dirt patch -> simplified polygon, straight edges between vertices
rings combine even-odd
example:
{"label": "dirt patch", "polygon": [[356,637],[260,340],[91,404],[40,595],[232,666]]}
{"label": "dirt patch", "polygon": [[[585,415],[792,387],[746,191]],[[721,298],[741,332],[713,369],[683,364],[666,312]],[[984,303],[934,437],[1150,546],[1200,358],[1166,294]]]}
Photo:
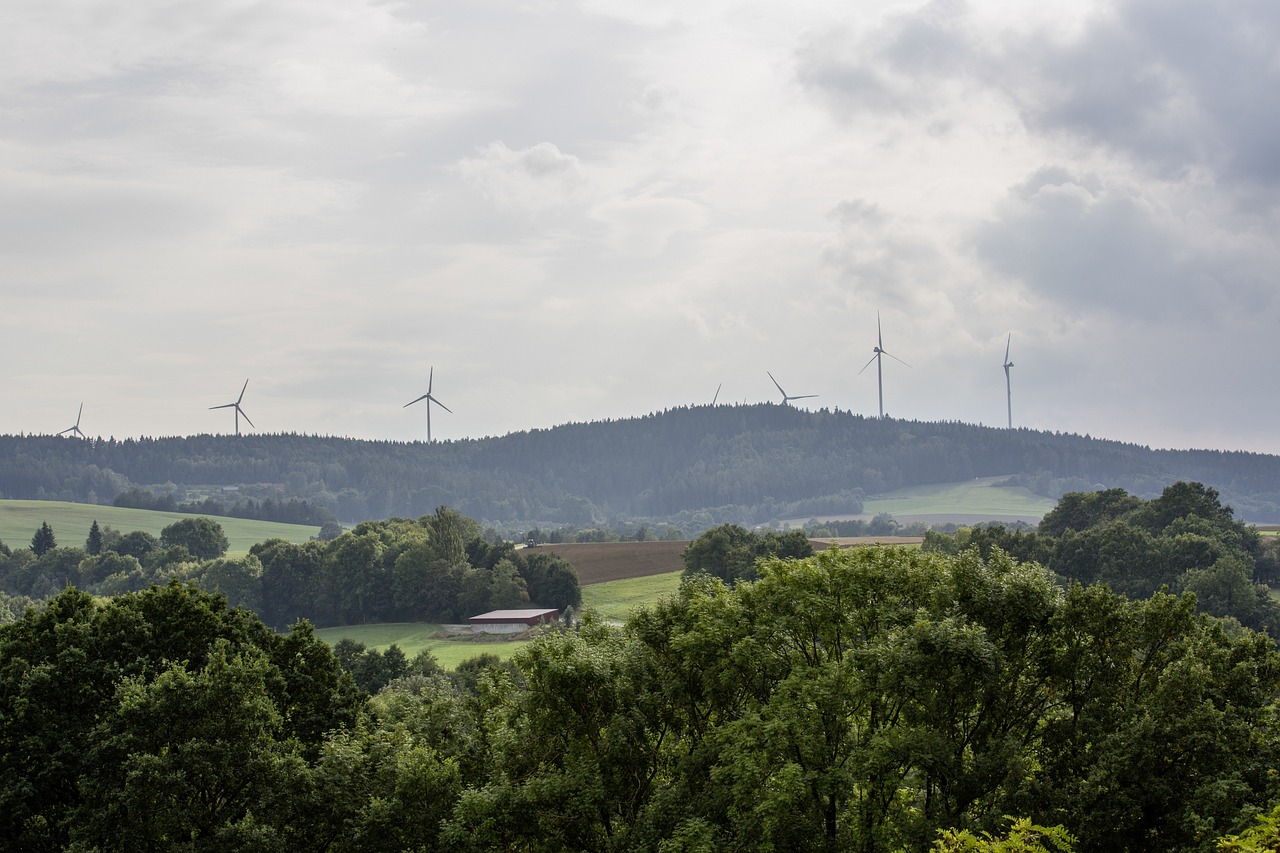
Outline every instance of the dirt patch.
{"label": "dirt patch", "polygon": [[662,574],[683,569],[682,553],[688,541],[647,541],[633,542],[555,544],[538,545],[534,550],[550,552],[562,557],[574,566],[578,573],[580,585],[586,585]]}

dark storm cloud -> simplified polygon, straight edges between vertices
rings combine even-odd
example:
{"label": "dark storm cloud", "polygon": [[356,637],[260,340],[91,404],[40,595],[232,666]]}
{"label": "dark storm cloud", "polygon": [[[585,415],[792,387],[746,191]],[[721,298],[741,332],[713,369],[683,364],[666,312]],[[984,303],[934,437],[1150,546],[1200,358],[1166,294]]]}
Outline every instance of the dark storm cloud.
{"label": "dark storm cloud", "polygon": [[1176,178],[1191,169],[1205,169],[1249,194],[1253,185],[1273,186],[1280,182],[1280,61],[1280,5],[1266,0],[1214,5],[1194,0],[1124,0],[1091,17],[1079,32],[1067,37],[1048,29],[1016,30],[981,38],[962,3],[930,4],[913,13],[888,19],[879,29],[863,33],[834,29],[803,41],[796,54],[798,80],[842,117],[867,111],[913,115],[940,103],[937,86],[966,80],[1002,95],[1016,106],[1028,128],[1040,134],[1063,136],[1122,153],[1155,174]]}
{"label": "dark storm cloud", "polygon": [[[1168,172],[1202,166],[1233,182],[1273,185],[1280,180],[1280,104],[1274,95],[1280,82],[1280,5],[1269,2],[1246,2],[1217,5],[1185,0],[1131,0],[1093,22],[1081,36],[1062,46],[1047,40],[1031,41],[1008,54],[1036,78],[1038,85],[1020,92],[1018,100],[1029,124],[1040,129],[1068,131],[1090,141],[1127,152],[1138,161]],[[1003,73],[1010,79],[1015,69],[1007,66]]]}
{"label": "dark storm cloud", "polygon": [[1262,258],[1234,252],[1229,255],[1219,249],[1213,235],[1199,235],[1203,242],[1187,239],[1194,226],[1153,209],[1145,198],[1106,188],[1098,178],[1077,178],[1061,168],[1044,168],[1012,190],[995,218],[975,230],[974,247],[987,266],[1062,306],[1087,312],[1104,311],[1160,323],[1178,323],[1266,302],[1268,290]]}

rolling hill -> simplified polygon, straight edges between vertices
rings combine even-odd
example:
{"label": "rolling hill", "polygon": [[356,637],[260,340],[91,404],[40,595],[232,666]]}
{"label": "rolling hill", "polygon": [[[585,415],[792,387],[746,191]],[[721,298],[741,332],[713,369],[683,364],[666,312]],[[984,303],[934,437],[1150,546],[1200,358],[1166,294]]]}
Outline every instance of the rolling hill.
{"label": "rolling hill", "polygon": [[[48,522],[61,544],[82,546],[93,521],[121,532],[140,530],[158,536],[163,528],[178,520],[193,516],[184,514],[55,501],[22,501],[0,500],[0,539],[10,547],[26,547],[42,522]],[[282,538],[291,542],[304,542],[318,534],[319,527],[230,518],[216,518],[230,541],[229,554],[236,556],[247,554],[251,545],[274,538]]]}
{"label": "rolling hill", "polygon": [[1244,519],[1260,522],[1280,521],[1280,456],[1207,450],[1163,450],[1076,435],[941,422],[881,420],[837,410],[805,411],[775,404],[684,407],[629,419],[573,424],[498,437],[428,444],[369,441],[293,434],[90,440],[48,436],[0,436],[0,498],[106,502],[123,489],[138,485],[184,499],[218,493],[310,501],[347,522],[395,516],[420,517],[445,504],[486,523],[594,525],[634,520],[669,521],[691,533],[725,521],[751,524],[783,519],[855,515],[866,511],[877,496],[912,487],[998,478],[1049,501],[1066,492],[1118,486],[1140,496],[1153,497],[1172,481],[1195,480],[1216,488]]}

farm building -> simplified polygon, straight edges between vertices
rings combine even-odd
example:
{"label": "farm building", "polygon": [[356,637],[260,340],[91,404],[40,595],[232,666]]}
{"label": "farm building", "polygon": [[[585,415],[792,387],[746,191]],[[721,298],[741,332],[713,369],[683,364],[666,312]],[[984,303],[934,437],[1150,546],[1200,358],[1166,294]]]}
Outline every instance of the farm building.
{"label": "farm building", "polygon": [[498,634],[507,633],[519,633],[537,625],[557,622],[561,616],[557,609],[513,609],[511,610],[497,610],[470,617],[469,622],[473,629],[481,632]]}

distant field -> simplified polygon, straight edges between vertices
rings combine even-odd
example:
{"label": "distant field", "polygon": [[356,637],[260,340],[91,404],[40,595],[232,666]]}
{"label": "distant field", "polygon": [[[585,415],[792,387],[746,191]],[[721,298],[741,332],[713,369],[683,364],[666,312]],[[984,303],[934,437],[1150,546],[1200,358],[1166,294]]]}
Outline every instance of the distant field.
{"label": "distant field", "polygon": [[592,610],[608,621],[624,622],[636,607],[651,604],[661,598],[675,594],[679,588],[681,571],[614,581],[587,586],[582,588],[583,610]]}
{"label": "distant field", "polygon": [[441,637],[442,625],[426,623],[388,623],[315,629],[316,636],[331,646],[345,638],[365,644],[369,648],[383,651],[392,644],[397,645],[409,659],[428,649],[444,669],[453,670],[463,661],[485,653],[493,653],[505,661],[528,641],[491,639],[487,636]]}
{"label": "distant field", "polygon": [[634,542],[555,544],[538,545],[535,550],[550,552],[562,557],[573,565],[577,571],[580,584],[585,587],[592,584],[667,573],[683,569],[682,553],[688,541],[647,541]]}
{"label": "distant field", "polygon": [[[1042,516],[1055,506],[1055,501],[1036,495],[1024,488],[995,486],[1006,477],[986,477],[963,482],[910,487],[872,498],[864,502],[863,518],[869,518],[877,514],[888,513],[901,522],[920,520],[929,523],[973,523],[986,520],[1023,521],[1036,524]],[[802,523],[808,519],[798,519],[791,523]]]}
{"label": "distant field", "polygon": [[[178,520],[194,517],[188,514],[53,501],[28,501],[0,500],[0,539],[12,548],[28,546],[33,535],[45,520],[51,525],[59,544],[83,546],[93,520],[122,532],[141,530],[157,536],[163,528]],[[311,526],[220,517],[214,517],[224,530],[230,542],[229,554],[240,556],[246,554],[252,545],[273,538],[282,538],[292,542],[304,542],[318,534],[320,528]]]}

